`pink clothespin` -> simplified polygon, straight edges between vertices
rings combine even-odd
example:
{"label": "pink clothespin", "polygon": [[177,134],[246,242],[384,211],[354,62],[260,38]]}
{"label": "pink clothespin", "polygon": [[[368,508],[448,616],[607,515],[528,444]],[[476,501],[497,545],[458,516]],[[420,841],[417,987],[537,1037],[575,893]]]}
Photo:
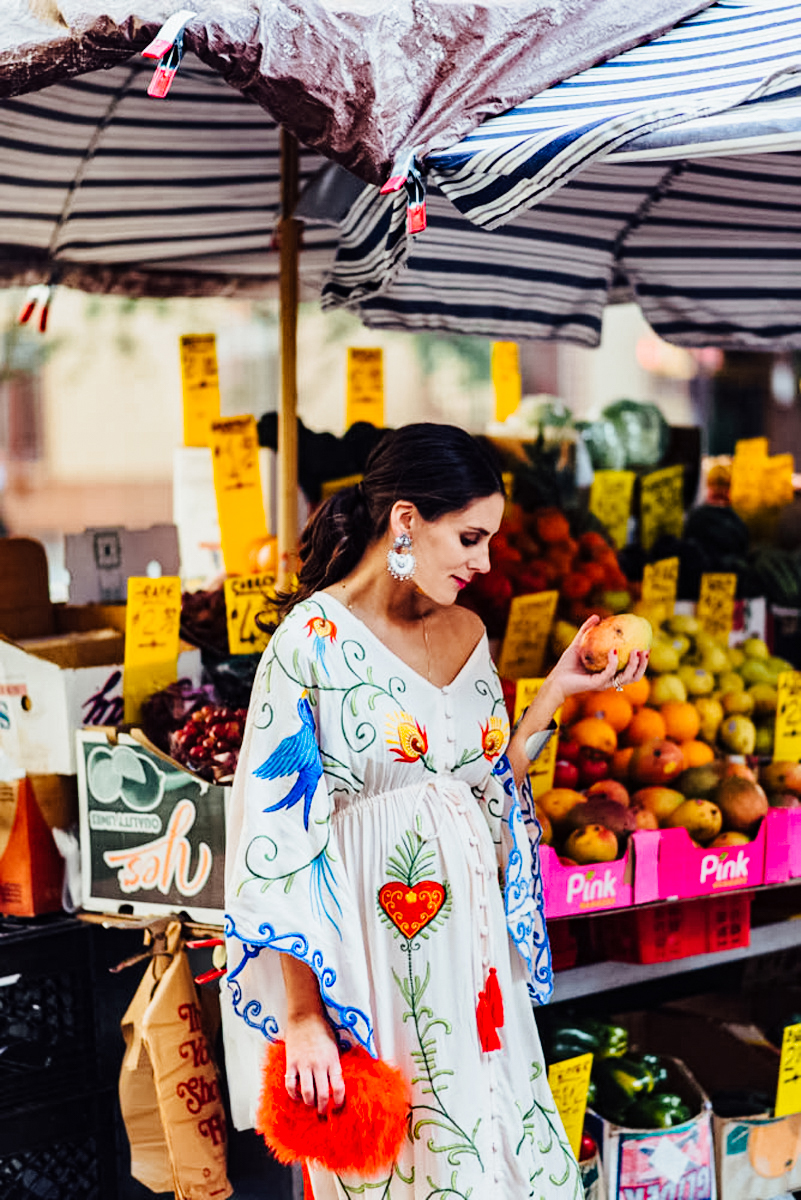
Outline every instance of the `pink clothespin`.
{"label": "pink clothespin", "polygon": [[[195,977],[194,982],[199,986],[209,983],[224,976],[227,972],[225,967],[213,967],[208,970]],[[213,948],[224,946],[224,939],[220,938],[207,938],[188,941],[185,944],[188,949]]]}
{"label": "pink clothespin", "polygon": [[405,188],[407,193],[407,232],[412,235],[422,232],[427,226],[426,201],[426,187],[422,169],[412,150],[399,157],[393,165],[391,175],[381,189],[381,195],[391,194]]}
{"label": "pink clothespin", "polygon": [[176,13],[162,26],[157,35],[142,52],[143,57],[160,60],[146,93],[153,98],[165,98],[169,91],[180,64],[183,53],[183,32],[185,25],[197,14],[192,10],[182,9]]}
{"label": "pink clothespin", "polygon": [[39,307],[38,329],[42,333],[46,332],[53,289],[50,284],[38,284],[31,286],[28,290],[18,317],[18,324],[24,325],[29,323],[37,307]]}

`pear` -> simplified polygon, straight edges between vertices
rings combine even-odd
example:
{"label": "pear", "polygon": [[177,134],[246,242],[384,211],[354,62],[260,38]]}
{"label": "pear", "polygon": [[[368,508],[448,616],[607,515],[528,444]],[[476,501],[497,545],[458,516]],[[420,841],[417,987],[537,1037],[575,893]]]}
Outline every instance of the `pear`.
{"label": "pear", "polygon": [[765,661],[770,670],[777,675],[787,671],[795,670],[794,666],[786,660],[780,657],[775,656],[771,656]]}
{"label": "pear", "polygon": [[749,755],[753,753],[756,745],[756,728],[754,724],[748,717],[741,715],[734,715],[729,717],[725,717],[718,730],[718,740],[724,748],[733,753],[744,755]]}
{"label": "pear", "polygon": [[693,637],[701,631],[701,625],[697,618],[688,614],[675,614],[667,621],[667,627],[671,634],[683,634]]}
{"label": "pear", "polygon": [[726,670],[720,673],[717,683],[720,693],[739,691],[745,690],[746,685],[740,674],[734,670]]}
{"label": "pear", "polygon": [[631,600],[631,596],[628,591],[620,590],[609,590],[602,593],[602,604],[614,614],[620,614],[625,613],[630,610]]}
{"label": "pear", "polygon": [[685,635],[680,634],[672,636],[669,640],[670,645],[675,649],[680,659],[686,655],[690,649],[691,643],[689,638]]}
{"label": "pear", "polygon": [[680,663],[679,655],[669,641],[657,637],[652,646],[649,661],[649,670],[657,675],[666,674],[673,674],[678,671]]}
{"label": "pear", "polygon": [[762,639],[755,637],[749,637],[742,645],[742,649],[746,657],[751,659],[766,660],[770,658],[770,651],[768,646]]}
{"label": "pear", "polygon": [[753,698],[754,704],[753,710],[756,717],[769,716],[777,711],[778,695],[776,688],[769,684],[764,684],[757,683],[748,688],[748,693]]}
{"label": "pear", "polygon": [[754,658],[750,658],[745,661],[739,669],[742,678],[747,685],[762,683],[772,684],[776,682],[776,673],[771,670],[766,661]]}
{"label": "pear", "polygon": [[733,670],[737,670],[745,660],[745,653],[738,647],[729,647],[727,651],[730,666]]}
{"label": "pear", "polygon": [[642,600],[637,600],[630,610],[633,614],[644,618],[648,620],[654,630],[658,629],[668,618],[669,614],[667,606],[661,603],[648,603]]}
{"label": "pear", "polygon": [[721,694],[720,700],[725,716],[740,714],[748,716],[753,712],[755,705],[754,697],[748,691],[740,690]]}
{"label": "pear", "polygon": [[703,650],[700,659],[700,665],[706,670],[710,672],[714,675],[718,675],[727,670],[729,663],[727,654],[721,645],[714,643]]}
{"label": "pear", "polygon": [[568,648],[578,632],[578,627],[564,620],[559,620],[554,625],[551,634],[551,645],[554,653],[558,658]]}
{"label": "pear", "polygon": [[713,675],[701,667],[683,666],[678,669],[678,674],[685,686],[689,696],[695,696],[708,695],[713,691],[715,684]]}
{"label": "pear", "polygon": [[700,738],[710,744],[714,744],[720,726],[725,716],[723,708],[719,701],[710,697],[700,696],[693,701],[701,720],[699,735]]}
{"label": "pear", "polygon": [[768,757],[772,755],[774,749],[775,739],[775,727],[772,722],[769,724],[761,724],[756,726],[755,753],[761,757]]}
{"label": "pear", "polygon": [[687,698],[687,692],[684,684],[677,674],[668,673],[656,676],[652,681],[649,697],[650,705],[658,708],[669,702],[685,702]]}

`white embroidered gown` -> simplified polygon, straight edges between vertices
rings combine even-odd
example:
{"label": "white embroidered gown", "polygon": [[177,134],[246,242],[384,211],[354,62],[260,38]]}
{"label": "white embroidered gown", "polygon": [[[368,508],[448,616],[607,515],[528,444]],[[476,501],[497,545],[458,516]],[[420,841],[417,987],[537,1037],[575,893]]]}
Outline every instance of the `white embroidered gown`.
{"label": "white embroidered gown", "polygon": [[[358,1043],[402,1069],[412,1084],[410,1135],[394,1168],[376,1180],[328,1173],[310,1165],[315,1200],[445,1200],[580,1199],[578,1170],[550,1095],[531,1003],[549,998],[551,973],[536,853],[539,830],[531,815],[526,825],[504,751],[509,731],[500,684],[484,637],[449,687],[438,688],[410,669],[341,603],[320,592],[294,608],[270,641],[256,676],[230,814],[226,877],[227,990],[223,988],[226,1052],[235,1124],[252,1125],[265,1040],[280,1037],[286,1009],[278,951],[294,954],[315,969],[328,1012],[342,1042]],[[503,998],[503,1026],[489,1029],[499,1048],[483,1049],[476,1009],[493,967]]]}

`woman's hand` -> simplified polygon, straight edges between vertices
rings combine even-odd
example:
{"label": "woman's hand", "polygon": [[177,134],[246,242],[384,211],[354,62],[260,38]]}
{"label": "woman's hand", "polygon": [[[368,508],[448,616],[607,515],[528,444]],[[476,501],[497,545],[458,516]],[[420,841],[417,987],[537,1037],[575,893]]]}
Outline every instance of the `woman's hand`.
{"label": "woman's hand", "polygon": [[618,654],[616,650],[610,651],[607,666],[602,672],[589,673],[581,662],[580,649],[584,635],[602,620],[598,615],[592,615],[582,626],[551,672],[548,678],[554,698],[558,698],[553,711],[569,696],[584,691],[604,690],[612,686],[621,687],[638,680],[644,675],[649,659],[650,651],[633,651],[625,667],[618,674]]}
{"label": "woman's hand", "polygon": [[313,1012],[287,1019],[285,1031],[286,1053],[286,1090],[293,1099],[301,1099],[309,1106],[316,1105],[319,1115],[325,1116],[330,1100],[335,1109],[341,1108],[345,1098],[345,1089],[336,1039],[325,1017],[319,1013]]}

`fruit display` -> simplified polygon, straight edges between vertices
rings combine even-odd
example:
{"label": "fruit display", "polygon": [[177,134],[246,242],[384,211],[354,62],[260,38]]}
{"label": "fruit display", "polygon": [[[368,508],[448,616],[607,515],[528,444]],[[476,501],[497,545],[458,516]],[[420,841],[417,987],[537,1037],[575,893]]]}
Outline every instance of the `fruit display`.
{"label": "fruit display", "polygon": [[172,756],[180,763],[210,782],[227,783],[233,778],[242,741],[247,710],[208,705],[204,705],[193,713],[180,729],[170,734],[169,749]]}
{"label": "fruit display", "polygon": [[628,1032],[624,1027],[592,1018],[570,1019],[558,1018],[546,1025],[543,1038],[544,1053],[548,1064],[587,1053],[594,1055],[587,1105],[616,1125],[649,1130],[673,1128],[691,1119],[695,1114],[683,1096],[677,1093],[669,1063],[654,1054],[635,1053],[630,1049]]}

